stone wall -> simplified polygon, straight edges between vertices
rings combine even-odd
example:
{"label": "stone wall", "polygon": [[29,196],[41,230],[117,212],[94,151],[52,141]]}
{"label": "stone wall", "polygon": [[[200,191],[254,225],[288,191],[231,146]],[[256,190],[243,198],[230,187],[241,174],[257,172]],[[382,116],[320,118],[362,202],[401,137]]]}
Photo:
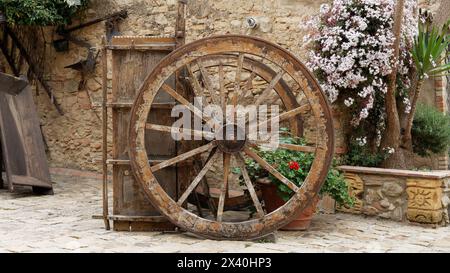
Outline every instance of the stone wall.
{"label": "stone wall", "polygon": [[449,221],[450,175],[449,171],[420,172],[414,171],[404,171],[388,169],[367,168],[343,166],[340,169],[344,171],[345,179],[347,180],[351,194],[355,197],[355,206],[351,208],[340,207],[340,211],[371,216],[398,221],[407,221],[424,224],[439,225],[448,225]]}
{"label": "stone wall", "polygon": [[[46,77],[55,90],[57,99],[61,102],[65,115],[59,116],[46,96],[42,94],[36,98],[42,120],[44,133],[50,149],[49,154],[51,165],[61,167],[68,167],[98,170],[99,166],[92,161],[101,157],[101,134],[100,109],[93,109],[92,105],[99,104],[101,100],[101,69],[99,60],[95,74],[87,80],[86,90],[78,91],[80,76],[79,72],[63,67],[77,62],[86,56],[86,51],[72,44],[68,53],[57,53],[50,45],[48,49]],[[301,59],[305,61],[305,52],[302,48],[302,42],[303,34],[299,25],[309,16],[317,12],[321,3],[330,1],[294,0],[258,0],[252,1],[230,0],[225,1],[197,0],[188,2],[187,13],[187,42],[217,34],[246,34],[258,36],[279,44],[288,49]],[[86,13],[84,21],[116,11],[127,8],[130,16],[119,25],[122,35],[172,35],[174,31],[177,0],[132,1],[128,0],[92,0],[92,6]],[[78,37],[86,40],[94,46],[101,47],[101,39],[104,34],[104,24],[98,24],[74,33]],[[246,20],[249,16],[258,20],[259,28],[252,30],[246,27]],[[109,80],[111,80],[111,73],[108,74]]]}
{"label": "stone wall", "polygon": [[[64,67],[86,58],[87,51],[70,43],[70,51],[62,53],[54,51],[51,41],[58,38],[49,28],[46,37],[47,44],[45,60],[45,77],[55,91],[55,96],[60,102],[65,115],[61,116],[56,112],[49,99],[43,92],[37,92],[36,101],[41,118],[45,137],[49,147],[49,159],[52,166],[96,170],[101,167],[94,161],[101,157],[101,132],[100,109],[93,107],[101,102],[101,69],[99,59],[94,74],[87,78],[85,88],[79,91],[81,76],[79,72]],[[317,13],[321,4],[332,0],[255,0],[251,1],[235,0],[189,0],[187,11],[187,42],[217,34],[245,34],[258,36],[279,44],[292,52],[301,60],[305,60],[305,51],[302,47],[303,32],[299,26],[310,16]],[[172,35],[174,31],[177,0],[92,0],[92,5],[80,21],[86,21],[126,8],[130,16],[120,24],[122,35]],[[85,40],[99,49],[105,32],[104,24],[100,23],[73,33],[76,37]],[[336,117],[337,152],[345,151],[342,126]],[[248,29],[245,20],[251,16],[257,20],[259,27],[255,29]],[[425,1],[420,1],[423,6],[436,6],[437,1]],[[112,80],[110,71],[107,79]]]}

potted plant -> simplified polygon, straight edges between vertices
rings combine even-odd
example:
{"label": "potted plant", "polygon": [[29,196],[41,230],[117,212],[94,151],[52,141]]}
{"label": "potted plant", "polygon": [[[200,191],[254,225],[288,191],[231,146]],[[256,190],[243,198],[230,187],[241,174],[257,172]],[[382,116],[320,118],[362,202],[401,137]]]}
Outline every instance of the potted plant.
{"label": "potted plant", "polygon": [[[283,175],[298,186],[300,187],[308,174],[314,159],[314,154],[278,149],[274,151],[264,150],[259,149],[257,153],[278,170]],[[288,187],[268,172],[257,163],[251,159],[247,159],[246,162],[248,172],[253,181],[257,181],[258,185],[261,190],[265,208],[269,213],[275,210],[289,200],[293,193]],[[329,172],[325,182],[321,189],[320,194],[327,194],[333,198],[338,205],[344,205],[353,206],[353,199],[349,194],[347,184],[342,174],[333,167]],[[319,200],[318,196],[290,223],[283,227],[282,230],[306,230],[309,226],[316,209]],[[284,132],[280,138],[281,143],[304,145],[305,141],[299,138],[288,135]]]}

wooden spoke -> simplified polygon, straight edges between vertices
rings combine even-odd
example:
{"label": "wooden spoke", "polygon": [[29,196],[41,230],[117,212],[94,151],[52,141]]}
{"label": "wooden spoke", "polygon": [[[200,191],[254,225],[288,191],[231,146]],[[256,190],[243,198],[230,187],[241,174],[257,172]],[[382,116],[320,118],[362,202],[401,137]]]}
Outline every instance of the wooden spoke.
{"label": "wooden spoke", "polygon": [[228,194],[228,183],[229,173],[230,167],[231,155],[227,153],[223,153],[223,173],[224,171],[223,183],[219,199],[218,209],[217,212],[217,221],[221,222],[222,220],[223,212],[224,208],[225,200]]}
{"label": "wooden spoke", "polygon": [[242,70],[244,59],[244,54],[240,53],[238,58],[236,71],[234,88],[233,101],[232,100],[233,106],[237,106],[239,94],[240,94],[240,90],[241,78]]}
{"label": "wooden spoke", "polygon": [[221,152],[215,151],[210,152],[215,154],[214,155],[208,159],[208,160],[205,165],[195,178],[177,202],[177,204],[181,206],[186,200],[194,189],[195,189],[212,166],[216,159],[218,154]]}
{"label": "wooden spoke", "polygon": [[285,73],[284,69],[283,71],[282,69],[272,80],[269,84],[267,88],[263,91],[256,101],[254,105],[259,106],[261,103],[265,101],[270,94],[270,93],[278,82],[279,82]]}
{"label": "wooden spoke", "polygon": [[225,87],[225,78],[223,69],[223,65],[221,62],[219,65],[219,84],[220,88],[221,104],[222,110],[225,116],[226,107],[227,103],[227,95]]}
{"label": "wooden spoke", "polygon": [[[207,180],[205,176],[202,180],[202,184],[203,194],[207,199],[207,204],[212,214],[215,215],[217,210],[216,205],[210,193],[210,188]],[[202,168],[202,161],[200,157],[199,159],[195,160],[193,166],[196,173],[200,172]],[[212,152],[208,157],[207,162],[212,156]],[[215,151],[213,150],[218,148],[215,148],[211,151]]]}
{"label": "wooden spoke", "polygon": [[264,212],[261,205],[256,192],[254,188],[248,173],[245,166],[245,162],[244,158],[241,153],[240,153],[236,155],[237,161],[242,172],[245,183],[252,199],[256,209],[259,217],[263,217],[264,216]]}
{"label": "wooden spoke", "polygon": [[195,130],[182,128],[178,128],[178,131],[176,128],[168,126],[167,126],[148,123],[146,125],[146,129],[159,131],[164,132],[180,134],[189,134],[190,136],[194,136],[205,137],[211,139],[215,138],[215,134],[210,132],[204,131]]}
{"label": "wooden spoke", "polygon": [[162,162],[158,164],[151,167],[151,172],[155,172],[162,169],[167,167],[178,163],[198,154],[208,151],[217,146],[217,145],[215,141],[214,141],[205,145],[182,154],[168,160]]}
{"label": "wooden spoke", "polygon": [[200,60],[197,62],[199,69],[199,70],[203,80],[203,82],[206,88],[209,92],[211,96],[212,100],[215,105],[219,105],[219,99],[218,99],[214,89],[213,88],[212,84],[211,79],[207,70],[204,66],[202,62]]}
{"label": "wooden spoke", "polygon": [[[278,146],[279,149],[291,150],[293,151],[311,153],[315,153],[316,151],[316,147],[307,146],[291,144],[281,143],[279,143]],[[252,146],[265,145],[269,144],[271,143],[267,141],[253,140],[255,141],[250,141],[251,144],[255,144]]]}
{"label": "wooden spoke", "polygon": [[203,98],[205,97],[204,94],[203,89],[200,84],[200,83],[197,78],[194,74],[190,65],[188,63],[186,66],[189,76],[190,80],[194,90],[196,96],[199,97]]}
{"label": "wooden spoke", "polygon": [[252,71],[249,77],[245,83],[243,87],[245,87],[244,88],[241,93],[238,100],[240,101],[244,98],[248,96],[252,89],[253,84],[253,80],[254,80],[256,76],[256,72],[254,71]]}
{"label": "wooden spoke", "polygon": [[296,108],[281,114],[279,116],[268,119],[258,123],[258,127],[260,127],[270,123],[278,119],[279,122],[281,122],[288,119],[293,117],[299,114],[303,114],[310,110],[310,105],[307,104]]}
{"label": "wooden spoke", "polygon": [[245,153],[252,158],[261,166],[269,172],[284,184],[289,187],[289,188],[295,192],[299,191],[299,187],[298,187],[288,179],[280,173],[256,153],[249,148],[247,146],[244,150]]}
{"label": "wooden spoke", "polygon": [[311,153],[315,153],[316,149],[315,147],[299,145],[290,144],[280,143],[278,147],[284,149],[289,150],[301,152]]}
{"label": "wooden spoke", "polygon": [[167,84],[165,82],[162,86],[162,89],[171,96],[179,102],[185,106],[198,117],[207,122],[211,121],[211,117],[204,116],[202,112],[188,101],[182,96],[179,94],[171,87]]}

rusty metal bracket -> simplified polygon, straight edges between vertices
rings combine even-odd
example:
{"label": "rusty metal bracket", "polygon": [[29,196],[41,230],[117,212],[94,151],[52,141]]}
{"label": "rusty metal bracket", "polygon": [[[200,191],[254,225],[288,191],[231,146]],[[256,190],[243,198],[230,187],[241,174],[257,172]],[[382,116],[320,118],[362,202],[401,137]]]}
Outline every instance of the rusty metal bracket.
{"label": "rusty metal bracket", "polygon": [[113,35],[119,34],[118,23],[124,19],[127,18],[128,14],[127,10],[123,10],[118,12],[99,18],[90,21],[70,28],[58,28],[57,33],[64,38],[54,41],[54,46],[57,51],[67,51],[69,42],[71,42],[81,47],[86,48],[88,52],[86,59],[83,59],[78,62],[65,66],[65,68],[73,69],[81,72],[81,80],[79,85],[78,92],[84,89],[87,77],[95,71],[96,63],[97,58],[100,52],[96,48],[86,41],[75,37],[71,33],[86,27],[105,21],[107,39],[110,40]]}

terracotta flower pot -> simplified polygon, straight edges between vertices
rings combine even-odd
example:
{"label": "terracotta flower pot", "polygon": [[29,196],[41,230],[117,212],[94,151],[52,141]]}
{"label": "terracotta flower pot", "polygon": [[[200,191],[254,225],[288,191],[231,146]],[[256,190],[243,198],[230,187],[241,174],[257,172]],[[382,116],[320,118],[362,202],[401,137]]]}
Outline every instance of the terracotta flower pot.
{"label": "terracotta flower pot", "polygon": [[[311,204],[307,207],[295,217],[293,221],[286,225],[279,229],[281,230],[296,231],[308,230],[313,216],[316,210],[317,204],[320,198],[316,197]],[[277,191],[277,187],[272,183],[263,181],[259,183],[261,189],[262,195],[265,205],[266,210],[269,213],[274,211],[286,203],[282,198],[278,196]]]}

